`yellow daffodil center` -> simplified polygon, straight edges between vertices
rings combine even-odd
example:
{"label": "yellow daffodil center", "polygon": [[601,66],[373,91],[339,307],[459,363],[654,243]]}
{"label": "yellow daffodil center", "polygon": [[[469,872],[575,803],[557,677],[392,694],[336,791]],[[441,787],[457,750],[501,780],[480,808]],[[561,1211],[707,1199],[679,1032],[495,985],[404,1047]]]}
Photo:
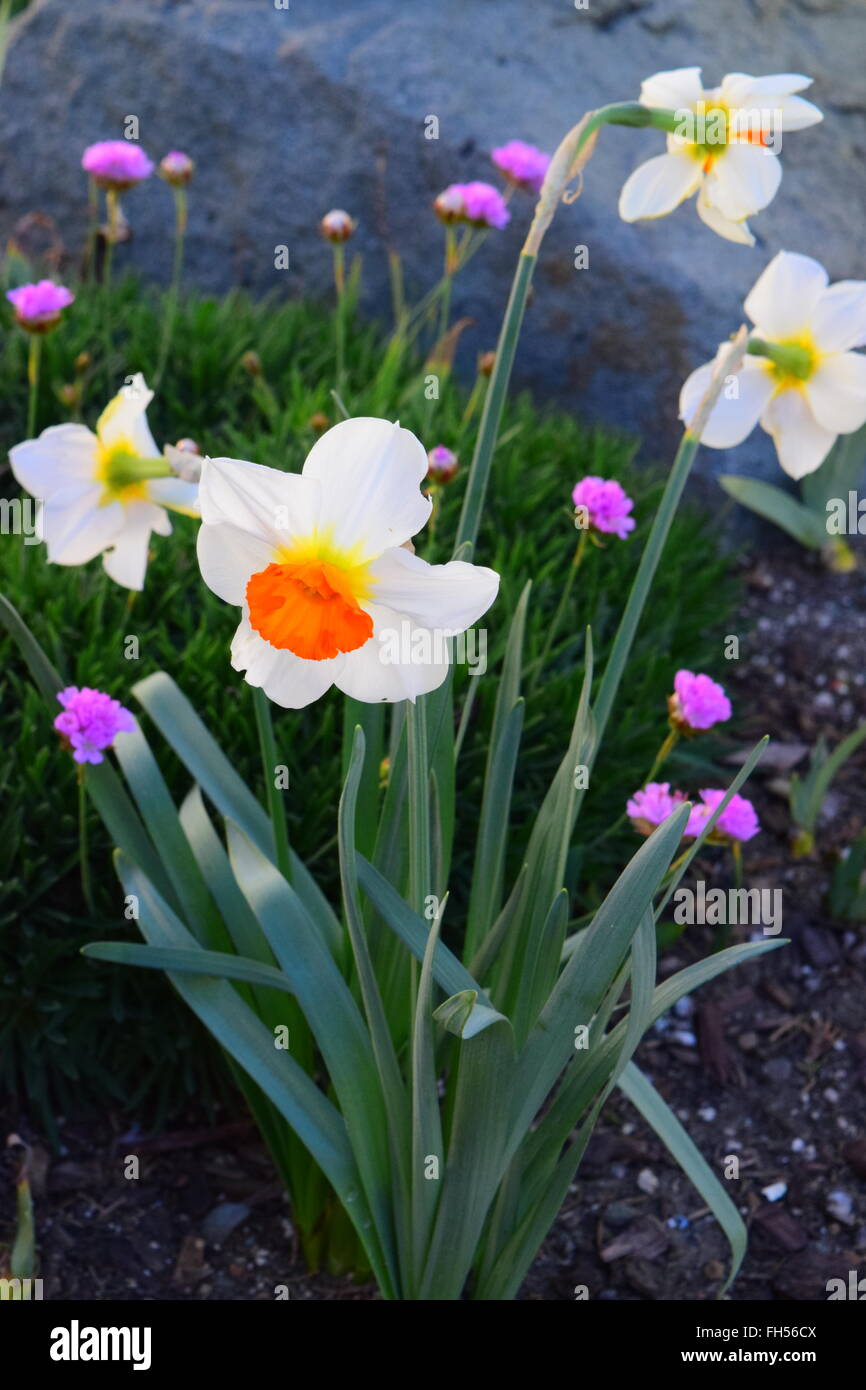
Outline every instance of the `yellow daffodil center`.
{"label": "yellow daffodil center", "polygon": [[157,461],[141,459],[136,453],[132,441],[120,439],[107,446],[100,441],[99,445],[96,477],[103,485],[102,506],[117,501],[125,503],[148,499],[147,486],[141,465],[146,463],[151,465],[151,472],[147,475],[152,477],[152,465]]}
{"label": "yellow daffodil center", "polygon": [[817,369],[822,355],[809,331],[805,331],[799,335],[783,340],[768,342],[758,339],[752,339],[749,346],[750,354],[761,356],[766,359],[766,367],[776,383],[776,394],[788,390],[800,390]]}
{"label": "yellow daffodil center", "polygon": [[249,579],[246,590],[250,624],[269,644],[308,660],[326,660],[356,650],[365,644],[373,634],[373,619],[360,607],[360,601],[369,596],[372,586],[369,574],[369,563],[362,560],[360,552],[336,547],[326,538],[314,536],[306,540],[280,549],[272,563]]}

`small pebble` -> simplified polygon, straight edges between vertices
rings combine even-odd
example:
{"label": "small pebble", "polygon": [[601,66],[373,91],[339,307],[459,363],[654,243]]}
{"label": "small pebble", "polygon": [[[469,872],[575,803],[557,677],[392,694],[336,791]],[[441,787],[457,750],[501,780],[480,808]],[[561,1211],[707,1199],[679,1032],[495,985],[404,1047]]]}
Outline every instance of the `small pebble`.
{"label": "small pebble", "polygon": [[786,1195],[788,1189],[786,1182],[780,1181],[761,1189],[762,1193],[768,1201],[773,1202],[778,1201]]}
{"label": "small pebble", "polygon": [[639,1189],[648,1195],[655,1195],[659,1188],[660,1184],[658,1177],[648,1168],[643,1168],[638,1175],[637,1182]]}

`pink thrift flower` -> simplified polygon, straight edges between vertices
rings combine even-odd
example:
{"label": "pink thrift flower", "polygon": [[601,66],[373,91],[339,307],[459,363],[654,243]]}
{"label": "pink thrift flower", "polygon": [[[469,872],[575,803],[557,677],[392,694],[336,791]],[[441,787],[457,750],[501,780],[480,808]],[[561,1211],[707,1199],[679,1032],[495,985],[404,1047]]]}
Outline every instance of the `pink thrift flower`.
{"label": "pink thrift flower", "polygon": [[333,243],[341,243],[349,239],[355,231],[358,224],[347,212],[341,209],[332,209],[322,219],[319,225],[320,232],[326,239]]}
{"label": "pink thrift flower", "polygon": [[647,836],[672,813],[685,799],[683,793],[676,791],[670,792],[670,783],[649,783],[641,790],[637,791],[627,803],[627,814],[637,832]]}
{"label": "pink thrift flower", "polygon": [[450,482],[456,474],[458,469],[458,459],[456,454],[446,446],[439,444],[428,451],[428,466],[427,481],[442,484]]}
{"label": "pink thrift flower", "polygon": [[153,171],[154,165],[137,143],[121,139],[96,143],[86,148],[82,157],[82,167],[100,186],[113,191],[123,191],[146,179]]}
{"label": "pink thrift flower", "polygon": [[97,764],[103,761],[103,750],[111,746],[118,732],[134,731],[135,726],[132,714],[111,696],[92,688],[71,686],[59,692],[57,698],[64,708],[54,721],[54,727],[63,737],[65,744],[72,749],[74,762]]}
{"label": "pink thrift flower", "polygon": [[501,193],[490,184],[478,181],[465,184],[452,184],[441,193],[434,202],[434,209],[442,221],[446,223],[465,221],[475,226],[502,229],[510,221],[510,214]]}
{"label": "pink thrift flower", "polygon": [[499,229],[503,229],[510,220],[510,215],[504,199],[499,191],[488,183],[477,181],[462,185],[466,219],[474,225]]}
{"label": "pink thrift flower", "polygon": [[504,175],[508,181],[526,191],[539,193],[552,158],[534,146],[519,140],[511,140],[504,145],[493,150],[491,154],[492,162]]}
{"label": "pink thrift flower", "polygon": [[58,323],[63,309],[74,303],[74,295],[66,287],[45,279],[38,282],[27,284],[7,292],[6,297],[14,305],[16,321],[21,327],[30,332],[45,332]]}
{"label": "pink thrift flower", "polygon": [[624,540],[635,527],[635,520],[629,515],[634,504],[618,482],[590,475],[582,479],[573,490],[572,497],[576,508],[585,509],[588,526],[601,532],[615,535]]}
{"label": "pink thrift flower", "polygon": [[193,160],[184,152],[172,150],[163,157],[159,164],[159,173],[168,183],[176,187],[180,187],[190,183],[195,167]]}
{"label": "pink thrift flower", "polygon": [[[748,841],[760,832],[761,827],[753,803],[735,793],[717,821],[710,838],[742,842]],[[726,794],[722,789],[704,789],[699,792],[703,805],[696,808],[690,817],[686,833],[694,836],[700,832]]]}
{"label": "pink thrift flower", "polygon": [[668,707],[672,724],[683,731],[703,731],[731,718],[732,709],[723,687],[704,674],[697,674],[681,668],[676,674],[674,681],[674,694],[668,697]]}

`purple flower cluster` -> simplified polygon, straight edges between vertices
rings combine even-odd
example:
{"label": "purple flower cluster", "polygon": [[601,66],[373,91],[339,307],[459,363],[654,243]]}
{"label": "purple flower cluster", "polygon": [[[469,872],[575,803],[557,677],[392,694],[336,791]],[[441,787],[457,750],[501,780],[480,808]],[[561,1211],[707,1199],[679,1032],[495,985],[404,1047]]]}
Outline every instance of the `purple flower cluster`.
{"label": "purple flower cluster", "polygon": [[705,674],[696,674],[688,670],[682,669],[676,672],[674,683],[674,693],[667,699],[672,726],[686,732],[703,731],[731,718],[732,709],[723,687]]}
{"label": "purple flower cluster", "polygon": [[[648,835],[687,799],[683,793],[677,790],[671,791],[670,783],[650,783],[627,801],[627,814],[634,827],[640,834]],[[751,801],[735,794],[717,821],[709,838],[717,842],[745,842],[754,837],[762,829]],[[708,820],[726,794],[722,789],[705,789],[700,791],[701,803],[693,806],[683,833],[685,838],[695,838],[702,833]]]}
{"label": "purple flower cluster", "polygon": [[435,200],[434,207],[441,220],[450,223],[461,221],[479,227],[503,229],[510,220],[510,214],[502,194],[490,184],[478,180],[470,183],[449,185]]}
{"label": "purple flower cluster", "polygon": [[74,303],[74,296],[69,289],[46,279],[27,284],[7,292],[6,297],[14,307],[16,320],[21,327],[30,332],[45,332],[58,323],[63,309]]}
{"label": "purple flower cluster", "polygon": [[103,761],[103,751],[111,746],[118,733],[133,731],[135,726],[132,714],[115,699],[93,688],[72,686],[58,692],[57,699],[64,708],[54,721],[54,726],[72,750],[74,762],[97,764]]}
{"label": "purple flower cluster", "polygon": [[144,180],[153,172],[154,164],[135,141],[121,140],[98,142],[86,148],[82,157],[82,167],[100,186],[115,192],[121,192]]}
{"label": "purple flower cluster", "polygon": [[518,140],[511,140],[504,145],[495,149],[491,153],[492,162],[504,175],[509,182],[526,191],[539,193],[551,161],[551,157],[531,144]]}
{"label": "purple flower cluster", "polygon": [[634,505],[618,482],[590,475],[578,482],[571,495],[576,508],[584,509],[588,526],[600,532],[615,535],[624,540],[635,527],[635,520],[629,515]]}

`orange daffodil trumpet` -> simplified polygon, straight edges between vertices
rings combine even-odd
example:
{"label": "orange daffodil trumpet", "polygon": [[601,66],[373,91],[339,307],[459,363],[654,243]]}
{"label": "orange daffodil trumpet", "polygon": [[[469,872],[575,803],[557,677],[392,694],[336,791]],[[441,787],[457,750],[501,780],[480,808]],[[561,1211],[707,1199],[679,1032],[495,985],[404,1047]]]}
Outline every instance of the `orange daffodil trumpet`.
{"label": "orange daffodil trumpet", "polygon": [[819,109],[797,94],[812,84],[809,78],[795,73],[758,77],[740,73],[727,74],[718,88],[704,89],[699,67],[659,72],[642,83],[640,101],[643,106],[676,111],[679,117],[677,129],[667,135],[667,153],[641,164],[628,179],[620,194],[619,213],[627,222],[664,216],[697,193],[697,212],[704,223],[723,238],[749,245],[755,244],[746,219],[770,204],[781,182],[781,166],[777,158],[783,132],[803,129],[824,119]]}
{"label": "orange daffodil trumpet", "polygon": [[164,536],[172,533],[167,508],[197,517],[197,485],[176,476],[167,460],[160,455],[147,423],[146,410],[153,396],[140,373],[129,380],[100,415],[95,433],[82,424],[69,423],[51,427],[13,448],[9,455],[13,473],[21,486],[38,500],[37,533],[45,541],[50,562],[66,565],[81,565],[102,554],[105,571],[117,584],[136,591],[143,588],[151,531]]}
{"label": "orange daffodil trumpet", "polygon": [[[449,663],[447,642],[402,643],[394,660],[394,634],[448,637],[465,631],[487,611],[498,593],[499,577],[492,570],[461,561],[432,566],[405,547],[430,518],[431,502],[419,489],[428,469],[427,451],[411,432],[384,419],[358,418],[339,422],[316,442],[299,475],[223,457],[204,461],[200,489],[202,520],[198,541],[199,564],[206,584],[220,597],[244,612],[231,646],[231,664],[278,705],[301,709],[334,686],[362,702],[412,700],[437,688],[446,678]],[[427,650],[424,659],[411,659],[417,650]]]}
{"label": "orange daffodil trumpet", "polygon": [[[745,300],[745,311],[755,326],[750,337],[748,354],[736,376],[726,385],[702,433],[702,442],[710,447],[731,448],[741,443],[758,423],[773,437],[781,467],[795,480],[815,471],[827,456],[838,435],[851,433],[866,423],[866,356],[851,350],[866,345],[866,281],[841,281],[830,286],[826,269],[810,257],[781,251],[768,265]],[[720,358],[729,345],[721,345],[716,360],[695,370],[684,383],[680,398],[680,416],[688,425],[694,417]]]}

